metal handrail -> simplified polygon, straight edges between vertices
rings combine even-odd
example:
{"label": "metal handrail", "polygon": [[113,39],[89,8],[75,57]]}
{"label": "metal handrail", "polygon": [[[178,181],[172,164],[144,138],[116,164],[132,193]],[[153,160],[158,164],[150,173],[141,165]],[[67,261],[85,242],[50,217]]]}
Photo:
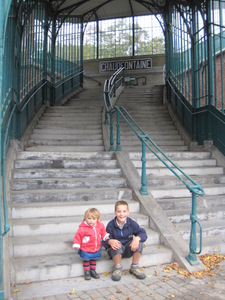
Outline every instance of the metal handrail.
{"label": "metal handrail", "polygon": [[[111,78],[110,80],[105,81],[104,92],[104,97],[106,112],[106,119],[108,120],[107,114],[110,118],[110,151],[114,151],[113,126],[113,116],[116,112],[117,122],[117,126],[116,151],[121,151],[120,138],[120,115],[122,117],[131,129],[142,143],[142,163],[141,184],[140,193],[143,195],[148,195],[147,188],[146,163],[146,147],[178,178],[187,188],[192,194],[192,211],[190,217],[191,223],[190,246],[189,244],[190,253],[186,258],[191,265],[195,265],[199,263],[197,258],[197,254],[200,254],[202,250],[202,229],[201,225],[198,220],[196,213],[197,195],[200,196],[204,195],[204,191],[202,187],[198,184],[189,176],[166,155],[145,132],[141,128],[133,118],[123,106],[112,106],[111,101],[111,96],[110,92],[113,88],[113,84],[115,81],[116,76],[118,76],[119,72],[118,70]],[[199,226],[200,230],[200,242],[199,251],[197,251],[196,222]],[[172,169],[169,164],[170,164],[174,167]],[[179,175],[182,174],[184,178]]]}

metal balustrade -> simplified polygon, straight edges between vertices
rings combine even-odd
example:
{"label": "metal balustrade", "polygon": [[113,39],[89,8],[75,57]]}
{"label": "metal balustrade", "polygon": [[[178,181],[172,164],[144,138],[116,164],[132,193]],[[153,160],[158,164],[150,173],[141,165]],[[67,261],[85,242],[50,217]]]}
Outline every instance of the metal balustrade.
{"label": "metal balustrade", "polygon": [[[197,196],[201,196],[204,195],[204,189],[189,176],[166,155],[142,129],[128,112],[125,107],[121,106],[112,105],[112,96],[116,97],[116,90],[123,84],[124,80],[123,68],[120,68],[112,75],[110,79],[105,81],[104,90],[104,98],[106,114],[106,124],[108,124],[108,116],[109,114],[110,138],[110,151],[121,151],[120,136],[120,118],[121,116],[135,134],[142,144],[142,161],[141,182],[140,193],[143,195],[148,195],[147,187],[146,164],[146,148],[150,150],[177,178],[181,181],[192,194],[192,210],[190,216],[191,223],[190,246],[189,244],[190,251],[187,259],[191,265],[195,265],[199,263],[197,258],[197,254],[200,254],[202,250],[202,228],[199,222],[196,214]],[[117,130],[116,139],[116,149],[114,149],[113,126],[113,116],[116,115],[116,126]],[[196,222],[198,224],[200,231],[200,242],[199,251],[197,251]]]}

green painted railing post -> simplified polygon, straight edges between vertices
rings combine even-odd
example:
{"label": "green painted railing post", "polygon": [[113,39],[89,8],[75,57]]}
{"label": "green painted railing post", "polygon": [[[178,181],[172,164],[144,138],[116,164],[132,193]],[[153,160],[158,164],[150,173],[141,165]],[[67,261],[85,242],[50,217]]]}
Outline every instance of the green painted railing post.
{"label": "green painted railing post", "polygon": [[117,142],[116,151],[121,151],[120,140],[120,113],[118,109],[117,112]]}
{"label": "green painted railing post", "polygon": [[[198,255],[201,251],[202,237],[201,226],[198,222],[198,219],[196,213],[197,197],[196,193],[192,192],[192,214],[190,215],[191,225],[190,244],[190,252],[188,256],[186,258],[191,265],[198,265],[199,263],[198,259],[197,258],[197,253]],[[199,224],[200,228],[200,251],[198,252],[196,252],[197,247],[196,228],[196,222]]]}
{"label": "green painted railing post", "polygon": [[108,125],[109,123],[108,118],[108,114],[106,110],[105,111],[105,125]]}
{"label": "green painted railing post", "polygon": [[142,170],[141,181],[142,187],[141,185],[140,191],[142,195],[148,195],[147,188],[147,184],[146,167],[146,149],[145,140],[145,136],[142,136],[141,141],[142,139],[142,159],[141,157],[142,165]]}
{"label": "green painted railing post", "polygon": [[114,147],[113,144],[114,146],[113,133],[113,113],[114,112],[110,111],[110,149],[108,150],[113,151],[114,151]]}

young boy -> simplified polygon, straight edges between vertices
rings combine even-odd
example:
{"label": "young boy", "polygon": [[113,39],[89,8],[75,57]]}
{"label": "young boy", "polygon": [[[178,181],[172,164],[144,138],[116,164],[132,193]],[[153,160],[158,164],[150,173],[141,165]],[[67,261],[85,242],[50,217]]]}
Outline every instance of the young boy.
{"label": "young boy", "polygon": [[138,225],[135,221],[128,217],[129,213],[129,209],[127,201],[117,201],[115,205],[115,218],[109,222],[105,230],[110,234],[110,238],[103,243],[110,257],[114,263],[114,269],[112,275],[112,280],[117,281],[121,279],[122,272],[121,259],[125,257],[132,257],[132,263],[129,271],[139,279],[143,279],[147,276],[139,270],[139,261],[142,254],[143,246],[143,242],[145,242],[147,238],[146,231]]}

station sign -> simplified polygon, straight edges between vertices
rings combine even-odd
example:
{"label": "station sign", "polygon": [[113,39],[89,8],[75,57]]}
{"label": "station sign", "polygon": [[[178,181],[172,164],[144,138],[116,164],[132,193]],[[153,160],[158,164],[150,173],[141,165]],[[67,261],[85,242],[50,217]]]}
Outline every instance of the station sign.
{"label": "station sign", "polygon": [[99,72],[102,73],[110,72],[114,72],[120,68],[120,67],[124,67],[125,70],[147,70],[152,68],[152,60],[151,58],[148,58],[144,59],[140,59],[122,60],[108,61],[104,61],[99,63]]}

